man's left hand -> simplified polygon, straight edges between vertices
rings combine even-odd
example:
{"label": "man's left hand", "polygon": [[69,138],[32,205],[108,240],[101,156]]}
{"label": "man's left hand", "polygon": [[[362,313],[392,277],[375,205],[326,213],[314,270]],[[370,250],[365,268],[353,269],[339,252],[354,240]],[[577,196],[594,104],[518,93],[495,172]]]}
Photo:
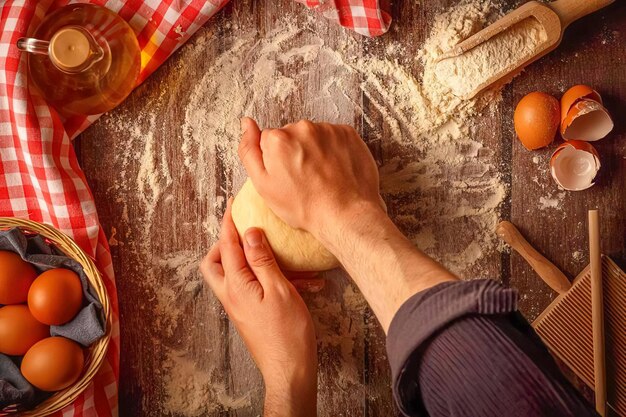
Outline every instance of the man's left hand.
{"label": "man's left hand", "polygon": [[234,324],[260,370],[266,386],[265,416],[316,416],[317,374],[317,358],[315,332],[311,316],[303,300],[294,286],[280,270],[263,231],[257,228],[248,229],[241,243],[231,216],[231,202],[229,202],[223,221],[219,242],[213,246],[202,262],[200,269],[205,279],[221,302],[230,319]]}

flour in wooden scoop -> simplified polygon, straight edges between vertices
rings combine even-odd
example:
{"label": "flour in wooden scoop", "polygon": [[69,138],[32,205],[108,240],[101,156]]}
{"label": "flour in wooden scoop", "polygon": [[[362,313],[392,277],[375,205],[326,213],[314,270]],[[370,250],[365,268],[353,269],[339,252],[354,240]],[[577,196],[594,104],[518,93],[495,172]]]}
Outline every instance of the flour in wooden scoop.
{"label": "flour in wooden scoop", "polygon": [[521,21],[495,36],[459,56],[442,60],[436,66],[436,75],[441,82],[449,86],[454,94],[460,97],[466,97],[485,85],[490,79],[497,78],[514,70],[537,54],[537,48],[547,40],[547,32],[541,23],[532,16]]}

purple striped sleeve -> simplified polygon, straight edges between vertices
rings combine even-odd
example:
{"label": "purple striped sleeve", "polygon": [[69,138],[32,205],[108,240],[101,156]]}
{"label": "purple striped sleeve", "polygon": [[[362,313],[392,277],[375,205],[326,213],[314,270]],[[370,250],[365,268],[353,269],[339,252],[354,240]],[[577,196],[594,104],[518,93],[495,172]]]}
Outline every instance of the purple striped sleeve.
{"label": "purple striped sleeve", "polygon": [[584,417],[597,415],[581,396],[561,374],[549,353],[529,324],[517,311],[517,292],[505,288],[492,279],[443,283],[415,295],[403,304],[392,321],[388,334],[387,347],[392,373],[394,398],[405,416],[449,416],[468,417],[475,416],[548,417],[569,416]]}

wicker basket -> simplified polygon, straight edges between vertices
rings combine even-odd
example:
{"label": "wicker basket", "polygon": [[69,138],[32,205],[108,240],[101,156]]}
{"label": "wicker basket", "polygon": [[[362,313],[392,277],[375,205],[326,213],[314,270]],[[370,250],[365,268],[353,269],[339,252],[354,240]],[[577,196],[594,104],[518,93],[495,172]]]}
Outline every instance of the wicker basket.
{"label": "wicker basket", "polygon": [[103,280],[94,262],[73,240],[63,233],[58,231],[51,226],[24,219],[0,217],[0,230],[4,230],[17,227],[27,234],[38,234],[65,254],[76,261],[82,266],[87,277],[102,305],[106,323],[105,335],[100,339],[92,344],[87,350],[85,361],[84,370],[79,380],[69,387],[55,393],[31,410],[20,410],[15,407],[11,407],[0,411],[0,417],[7,416],[18,416],[39,417],[46,416],[65,407],[73,402],[86,388],[98,371],[104,360],[111,336],[111,311],[109,300]]}

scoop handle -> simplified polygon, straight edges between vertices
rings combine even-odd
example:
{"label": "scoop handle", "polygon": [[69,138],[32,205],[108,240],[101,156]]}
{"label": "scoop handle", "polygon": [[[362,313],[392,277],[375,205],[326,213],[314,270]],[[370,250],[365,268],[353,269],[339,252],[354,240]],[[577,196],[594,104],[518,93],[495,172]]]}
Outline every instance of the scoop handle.
{"label": "scoop handle", "polygon": [[527,241],[513,224],[507,221],[503,221],[496,227],[496,233],[525,259],[546,284],[560,294],[566,292],[571,286],[570,282],[560,269],[559,269],[541,254]]}
{"label": "scoop handle", "polygon": [[550,7],[560,18],[563,30],[573,22],[583,17],[609,5],[613,3],[616,0],[558,0],[548,4]]}

